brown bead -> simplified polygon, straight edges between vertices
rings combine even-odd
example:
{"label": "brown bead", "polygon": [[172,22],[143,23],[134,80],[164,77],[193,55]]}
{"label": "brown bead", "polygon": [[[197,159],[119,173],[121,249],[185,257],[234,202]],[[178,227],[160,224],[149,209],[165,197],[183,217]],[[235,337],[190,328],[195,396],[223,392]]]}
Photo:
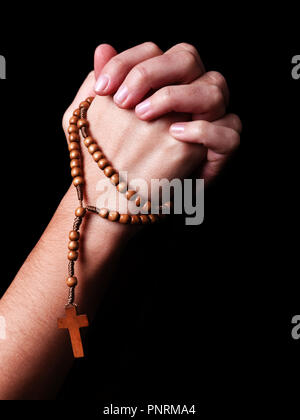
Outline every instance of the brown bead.
{"label": "brown bead", "polygon": [[74,178],[80,176],[82,176],[82,169],[79,167],[75,167],[73,168],[72,168],[71,172],[71,176]]}
{"label": "brown bead", "polygon": [[111,166],[107,166],[104,170],[104,172],[105,176],[110,177],[115,173],[115,171],[113,167]]}
{"label": "brown bead", "polygon": [[99,150],[99,146],[95,143],[92,143],[88,148],[88,150],[90,154],[94,154],[95,152]]}
{"label": "brown bead", "polygon": [[77,125],[78,129],[82,128],[83,127],[88,127],[89,124],[87,120],[82,118],[78,120]]}
{"label": "brown bead", "polygon": [[130,223],[131,219],[131,216],[127,214],[121,214],[119,219],[119,223],[123,224],[127,224]]}
{"label": "brown bead", "polygon": [[140,217],[141,223],[144,224],[149,224],[150,222],[149,217],[148,219],[148,215],[141,214]]}
{"label": "brown bead", "polygon": [[92,156],[93,156],[94,161],[97,162],[104,157],[103,156],[103,155],[101,151],[99,150],[95,152],[94,152]]}
{"label": "brown bead", "polygon": [[85,146],[88,147],[93,143],[94,143],[94,139],[90,136],[89,136],[85,138],[84,141]]}
{"label": "brown bead", "polygon": [[108,218],[109,220],[114,222],[119,220],[120,214],[116,211],[110,211],[108,215]]}
{"label": "brown bead", "polygon": [[68,148],[70,152],[74,150],[80,150],[80,146],[78,142],[71,142],[70,144],[69,142]]}
{"label": "brown bead", "polygon": [[150,213],[151,211],[151,203],[152,202],[148,201],[143,205],[141,212],[142,210],[142,213]]}
{"label": "brown bead", "polygon": [[78,120],[78,117],[74,116],[72,116],[69,121],[69,124],[73,124],[76,125]]}
{"label": "brown bead", "polygon": [[73,181],[73,185],[76,187],[80,185],[83,185],[84,184],[84,180],[82,176],[78,176],[74,178]]}
{"label": "brown bead", "polygon": [[72,159],[70,163],[70,165],[71,169],[75,167],[79,167],[81,166],[81,162],[80,159]]}
{"label": "brown bead", "polygon": [[119,181],[119,175],[116,173],[112,175],[110,179],[110,181],[111,181],[113,185],[116,185],[114,186],[118,185]]}
{"label": "brown bead", "polygon": [[77,231],[72,230],[71,232],[70,230],[69,237],[70,241],[78,241],[80,238],[80,233]]}
{"label": "brown bead", "polygon": [[78,250],[79,248],[79,242],[77,241],[70,241],[68,245],[69,250],[74,251]]}
{"label": "brown bead", "polygon": [[129,190],[126,192],[126,196],[127,200],[131,200],[132,198],[136,193],[137,192],[133,190]]}
{"label": "brown bead", "polygon": [[66,281],[67,286],[70,287],[74,287],[76,286],[78,282],[76,277],[68,277]]}
{"label": "brown bead", "polygon": [[80,217],[80,218],[85,216],[86,212],[86,209],[82,207],[78,207],[75,211],[75,215],[76,217]]}
{"label": "brown bead", "polygon": [[93,102],[94,98],[95,97],[89,97],[85,100],[90,104]]}
{"label": "brown bead", "polygon": [[159,222],[159,218],[158,215],[154,214],[149,214],[148,217],[150,221],[152,224],[157,223]]}
{"label": "brown bead", "polygon": [[69,134],[74,133],[78,133],[78,127],[75,125],[73,124],[68,127],[68,132]]}
{"label": "brown bead", "polygon": [[101,159],[98,162],[98,164],[99,168],[103,170],[105,167],[109,165],[109,163],[107,159],[105,158]]}
{"label": "brown bead", "polygon": [[76,109],[73,113],[74,116],[80,117],[80,109]]}
{"label": "brown bead", "polygon": [[134,224],[140,224],[141,222],[139,215],[131,215],[131,222],[129,223]]}
{"label": "brown bead", "polygon": [[79,159],[81,156],[80,150],[76,149],[74,151],[73,149],[70,153],[70,157],[71,161],[73,159]]}
{"label": "brown bead", "polygon": [[79,108],[84,108],[88,109],[90,105],[90,103],[86,101],[84,101],[80,103]]}
{"label": "brown bead", "polygon": [[108,209],[104,208],[102,208],[101,210],[100,208],[99,215],[103,218],[107,218],[109,213]]}
{"label": "brown bead", "polygon": [[138,196],[135,201],[135,204],[138,208],[141,204],[141,198],[142,197]]}
{"label": "brown bead", "polygon": [[69,251],[68,255],[68,259],[71,261],[76,261],[78,258],[78,252],[76,251]]}
{"label": "brown bead", "polygon": [[69,141],[72,142],[78,142],[80,141],[80,137],[79,134],[74,132],[75,133],[71,133],[69,136]]}
{"label": "brown bead", "polygon": [[127,183],[125,182],[120,182],[117,186],[117,190],[121,193],[125,193],[127,190]]}

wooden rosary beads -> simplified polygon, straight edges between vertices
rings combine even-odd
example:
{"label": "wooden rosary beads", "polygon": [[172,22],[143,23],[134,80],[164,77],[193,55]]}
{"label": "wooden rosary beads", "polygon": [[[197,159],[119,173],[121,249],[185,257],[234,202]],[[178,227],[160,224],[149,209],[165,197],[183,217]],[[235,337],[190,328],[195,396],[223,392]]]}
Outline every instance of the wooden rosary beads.
{"label": "wooden rosary beads", "polygon": [[74,274],[74,266],[78,256],[80,235],[79,230],[83,219],[87,211],[99,214],[99,216],[110,221],[125,224],[151,224],[159,222],[160,218],[165,218],[164,208],[171,207],[172,203],[167,203],[159,207],[159,214],[151,214],[151,201],[143,202],[140,196],[135,197],[135,205],[141,209],[139,214],[132,215],[128,214],[121,214],[117,211],[111,210],[104,208],[99,209],[93,206],[83,206],[83,191],[84,181],[82,169],[80,142],[80,133],[84,143],[92,157],[104,174],[117,189],[119,193],[125,194],[127,200],[131,201],[138,193],[134,190],[128,190],[126,183],[121,180],[118,173],[109,162],[93,138],[89,135],[88,130],[87,111],[94,98],[90,97],[80,103],[79,108],[74,111],[69,123],[68,129],[71,175],[73,178],[73,184],[76,188],[79,203],[79,207],[75,211],[75,218],[72,231],[69,233],[68,256],[69,263],[68,268],[68,277],[66,281],[69,291],[68,300],[66,306],[66,318],[62,318],[58,319],[58,328],[68,329],[70,334],[74,357],[77,358],[84,357],[84,355],[80,333],[80,328],[88,326],[88,319],[86,315],[77,315],[76,304],[74,304],[75,290],[78,281]]}

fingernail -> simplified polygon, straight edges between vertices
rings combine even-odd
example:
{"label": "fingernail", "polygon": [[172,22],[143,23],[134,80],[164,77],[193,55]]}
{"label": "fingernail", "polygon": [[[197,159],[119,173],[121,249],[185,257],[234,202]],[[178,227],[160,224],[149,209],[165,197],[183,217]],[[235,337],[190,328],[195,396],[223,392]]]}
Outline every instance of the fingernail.
{"label": "fingernail", "polygon": [[95,85],[95,89],[94,89],[96,93],[103,93],[107,87],[109,83],[109,77],[106,75],[101,75],[98,79]]}
{"label": "fingernail", "polygon": [[179,123],[171,125],[170,130],[172,134],[177,135],[183,134],[185,129],[185,124],[181,123]]}
{"label": "fingernail", "polygon": [[124,86],[120,88],[114,96],[114,101],[119,105],[123,104],[127,98],[128,96],[128,88],[125,86]]}
{"label": "fingernail", "polygon": [[140,116],[144,116],[148,113],[149,113],[151,107],[151,103],[150,100],[147,100],[143,102],[136,106],[136,113]]}

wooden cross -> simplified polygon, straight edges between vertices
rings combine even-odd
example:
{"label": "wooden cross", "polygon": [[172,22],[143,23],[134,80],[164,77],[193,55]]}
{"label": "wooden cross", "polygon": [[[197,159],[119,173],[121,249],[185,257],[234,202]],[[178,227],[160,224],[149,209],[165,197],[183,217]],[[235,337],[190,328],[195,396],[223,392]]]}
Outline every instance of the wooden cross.
{"label": "wooden cross", "polygon": [[58,329],[68,329],[69,331],[73,352],[75,358],[80,358],[84,357],[84,353],[81,339],[80,328],[89,326],[87,315],[77,315],[76,306],[70,306],[66,308],[66,318],[58,318]]}

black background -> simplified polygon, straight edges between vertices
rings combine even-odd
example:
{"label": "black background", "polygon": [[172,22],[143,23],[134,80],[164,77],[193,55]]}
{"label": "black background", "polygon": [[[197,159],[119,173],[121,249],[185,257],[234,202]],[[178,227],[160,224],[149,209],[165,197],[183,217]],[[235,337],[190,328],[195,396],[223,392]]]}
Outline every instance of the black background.
{"label": "black background", "polygon": [[[200,410],[235,412],[238,402],[245,401],[243,410],[249,410],[264,400],[267,411],[283,402],[283,394],[287,389],[290,397],[286,409],[294,406],[297,387],[292,380],[299,375],[300,342],[291,339],[291,317],[300,313],[297,263],[298,235],[298,110],[300,82],[291,78],[291,58],[300,52],[297,31],[290,16],[272,17],[246,8],[224,15],[212,11],[195,14],[191,6],[184,14],[179,8],[168,16],[157,8],[141,11],[134,17],[134,5],[126,13],[116,10],[118,18],[102,9],[87,4],[77,13],[62,17],[57,7],[34,14],[27,10],[23,21],[17,23],[15,15],[8,13],[9,26],[1,28],[0,53],[7,59],[7,80],[0,80],[1,104],[2,208],[2,267],[1,292],[7,287],[46,226],[69,185],[68,155],[61,123],[62,116],[93,64],[93,51],[99,43],[108,42],[119,51],[148,40],[154,41],[164,50],[179,42],[190,42],[196,46],[208,70],[218,70],[227,78],[231,93],[230,110],[239,114],[244,126],[240,149],[215,185],[205,192],[205,222],[198,228],[186,228],[172,224],[150,231],[131,243],[123,260],[135,268],[117,277],[107,294],[89,338],[87,360],[77,362],[58,398],[69,402],[80,394],[79,408],[99,407],[102,402],[128,400],[137,401],[199,401]],[[85,16],[93,14],[93,22]]]}

